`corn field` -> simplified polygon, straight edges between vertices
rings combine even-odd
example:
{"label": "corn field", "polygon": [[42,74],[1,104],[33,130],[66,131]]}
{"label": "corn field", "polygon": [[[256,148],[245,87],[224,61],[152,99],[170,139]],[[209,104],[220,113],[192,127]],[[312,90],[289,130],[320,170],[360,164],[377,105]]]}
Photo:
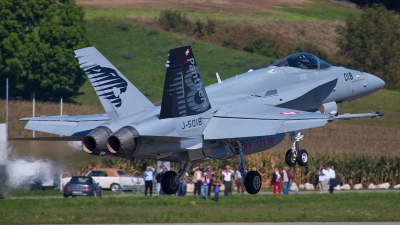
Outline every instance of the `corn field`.
{"label": "corn field", "polygon": [[[365,188],[371,183],[377,184],[389,182],[392,187],[400,182],[400,156],[374,156],[347,154],[340,154],[330,155],[316,154],[311,156],[308,165],[304,167],[296,166],[289,169],[293,177],[293,181],[299,184],[308,182],[317,185],[318,181],[317,171],[321,165],[325,167],[335,165],[337,180],[340,185],[349,184],[353,187],[356,184],[361,183]],[[285,165],[283,158],[285,152],[281,153],[272,153],[265,152],[254,154],[247,157],[248,161],[247,170],[258,170],[262,176],[264,188],[270,186],[273,172],[276,166],[281,171]],[[151,160],[133,161],[122,159],[116,159],[112,160],[104,159],[100,161],[80,168],[80,173],[85,173],[92,169],[97,168],[111,167],[122,169],[129,174],[142,175],[145,168],[150,165],[155,167],[156,162]],[[213,160],[203,163],[204,168],[209,165],[214,171],[221,183],[222,176],[220,176],[226,165],[230,165],[232,169],[236,169],[236,159],[230,159],[226,160]],[[171,164],[175,168],[179,168],[179,164]],[[194,168],[197,164],[192,166]]]}

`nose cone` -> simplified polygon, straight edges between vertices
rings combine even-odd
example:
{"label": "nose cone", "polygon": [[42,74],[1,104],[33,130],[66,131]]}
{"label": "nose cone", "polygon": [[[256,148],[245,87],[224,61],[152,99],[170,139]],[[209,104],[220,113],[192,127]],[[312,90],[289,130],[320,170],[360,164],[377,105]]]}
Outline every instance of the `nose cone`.
{"label": "nose cone", "polygon": [[370,80],[368,87],[369,85],[369,89],[370,89],[374,92],[378,90],[384,86],[385,84],[385,82],[380,78],[374,75],[370,74],[369,78],[369,82]]}

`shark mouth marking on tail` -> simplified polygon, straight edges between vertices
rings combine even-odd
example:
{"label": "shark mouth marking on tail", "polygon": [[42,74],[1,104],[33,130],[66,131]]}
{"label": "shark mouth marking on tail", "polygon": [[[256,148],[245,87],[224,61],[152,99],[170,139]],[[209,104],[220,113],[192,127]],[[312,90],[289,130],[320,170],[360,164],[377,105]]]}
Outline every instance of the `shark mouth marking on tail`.
{"label": "shark mouth marking on tail", "polygon": [[[122,103],[120,96],[122,93],[126,92],[128,84],[124,79],[119,76],[117,72],[113,69],[105,67],[102,67],[97,65],[97,66],[85,70],[90,80],[95,88],[96,92],[105,92],[102,94],[98,94],[104,98],[109,100],[113,103],[115,107],[121,107]],[[100,89],[96,88],[100,87]]]}

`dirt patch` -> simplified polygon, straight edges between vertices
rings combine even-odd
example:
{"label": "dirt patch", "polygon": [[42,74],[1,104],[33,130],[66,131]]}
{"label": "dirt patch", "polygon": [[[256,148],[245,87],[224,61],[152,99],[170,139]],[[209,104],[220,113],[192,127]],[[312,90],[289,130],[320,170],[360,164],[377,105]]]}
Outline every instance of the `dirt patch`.
{"label": "dirt patch", "polygon": [[106,0],[77,0],[77,4],[82,6],[89,7],[104,7],[127,8],[172,8],[201,10],[222,11],[253,11],[262,12],[271,11],[270,7],[276,5],[287,5],[293,7],[299,7],[306,6],[311,3],[309,0],[278,0],[280,1],[272,0],[199,0],[195,1],[183,0],[112,0],[114,1]]}
{"label": "dirt patch", "polygon": [[255,26],[263,32],[269,35],[279,43],[281,47],[281,54],[285,55],[289,47],[294,44],[310,42],[318,46],[321,50],[325,52],[329,55],[338,51],[338,48],[336,42],[338,35],[335,30],[336,28],[342,22],[329,22],[307,21],[302,21],[301,23],[294,21],[254,21],[253,24]]}
{"label": "dirt patch", "polygon": [[336,40],[338,35],[335,30],[335,29],[340,22],[327,22],[307,21],[303,21],[300,23],[296,21],[280,21],[273,20],[269,21],[256,21],[234,22],[230,22],[220,21],[219,26],[215,35],[209,37],[207,41],[219,45],[224,39],[228,39],[230,37],[235,37],[234,39],[242,49],[246,43],[255,39],[256,37],[265,36],[269,37],[275,40],[280,47],[280,55],[285,57],[290,46],[294,44],[304,43],[308,42],[316,45],[323,51],[330,55],[333,53],[337,52],[338,48],[336,44]]}
{"label": "dirt patch", "polygon": [[[238,49],[242,49],[246,44],[258,37],[265,36],[274,39],[280,47],[280,51],[279,52],[281,57],[286,56],[291,45],[308,42],[316,45],[329,56],[331,56],[338,51],[338,48],[336,42],[338,35],[335,30],[336,28],[342,22],[310,21],[303,21],[299,23],[298,21],[282,21],[272,20],[270,21],[216,21],[215,33],[211,35],[206,35],[203,37],[199,37],[192,32],[186,33],[185,35],[195,39],[201,40],[216,45],[221,45],[223,41],[230,40],[234,41]],[[161,29],[163,28],[155,20],[151,19],[142,18],[136,20],[143,24]],[[192,28],[194,25],[194,20],[193,23]]]}
{"label": "dirt patch", "polygon": [[354,8],[360,8],[356,5],[358,4],[352,3],[353,2],[342,0],[344,1],[331,0],[327,0],[327,1],[337,4],[347,7]]}

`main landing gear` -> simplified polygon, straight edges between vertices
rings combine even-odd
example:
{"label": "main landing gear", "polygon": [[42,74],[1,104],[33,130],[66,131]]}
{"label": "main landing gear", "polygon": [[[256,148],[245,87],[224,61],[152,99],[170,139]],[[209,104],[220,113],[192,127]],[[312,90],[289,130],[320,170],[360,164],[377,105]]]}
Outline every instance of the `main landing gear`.
{"label": "main landing gear", "polygon": [[[235,140],[233,147],[234,147],[237,158],[239,170],[244,178],[244,185],[246,189],[246,191],[250,194],[257,194],[260,190],[262,185],[262,181],[260,173],[256,171],[251,171],[247,172],[246,168],[247,162],[246,157],[243,152],[242,147],[242,146],[239,140]],[[231,147],[232,149],[232,145],[230,145]]]}
{"label": "main landing gear", "polygon": [[179,181],[184,175],[188,170],[192,164],[191,161],[182,161],[181,164],[180,168],[178,173],[177,173],[173,171],[168,171],[164,173],[161,179],[161,187],[164,193],[171,195],[176,193],[178,191],[179,185]]}
{"label": "main landing gear", "polygon": [[[246,157],[243,152],[241,143],[239,140],[235,140],[233,143],[229,143],[229,145],[236,155],[238,163],[239,170],[244,178],[244,184],[246,191],[250,194],[257,194],[260,190],[262,185],[262,181],[260,173],[256,171],[251,171],[247,172],[246,167],[247,162]],[[173,171],[168,171],[163,174],[161,181],[161,186],[164,193],[169,194],[174,194],[177,192],[179,185],[179,180],[184,176],[185,172],[189,169],[192,164],[191,161],[182,161],[178,174]]]}
{"label": "main landing gear", "polygon": [[308,162],[309,157],[307,151],[304,149],[300,149],[299,146],[299,141],[303,139],[304,138],[305,130],[303,132],[295,131],[291,132],[290,137],[290,138],[293,143],[292,149],[290,149],[286,152],[285,161],[286,159],[286,164],[291,167],[295,165],[297,161],[297,163],[301,166],[306,166]]}

